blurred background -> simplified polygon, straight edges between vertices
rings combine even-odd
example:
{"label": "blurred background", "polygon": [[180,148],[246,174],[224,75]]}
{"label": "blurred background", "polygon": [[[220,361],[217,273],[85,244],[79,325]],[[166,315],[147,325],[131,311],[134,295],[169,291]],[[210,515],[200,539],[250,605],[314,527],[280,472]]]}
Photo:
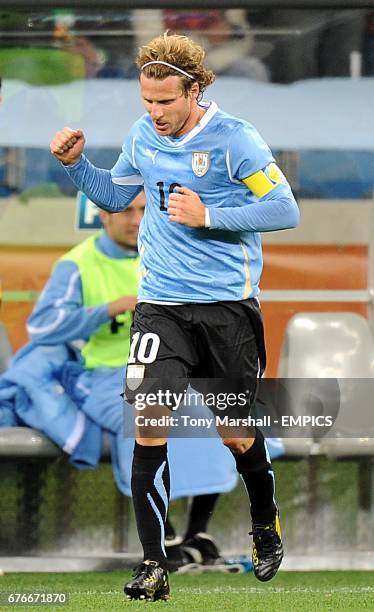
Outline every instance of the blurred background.
{"label": "blurred background", "polygon": [[[56,131],[64,125],[83,128],[87,138],[87,155],[94,164],[109,169],[115,161],[128,129],[143,112],[134,60],[139,46],[164,30],[189,34],[206,48],[206,64],[217,73],[217,81],[205,94],[205,100],[214,99],[222,109],[253,123],[268,143],[293,188],[301,209],[301,225],[295,230],[263,235],[264,261],[261,301],[264,315],[268,355],[267,376],[309,376],[305,370],[290,367],[314,350],[312,376],[371,377],[374,373],[372,302],[373,298],[374,56],[374,3],[329,3],[329,8],[320,8],[322,2],[239,2],[240,8],[221,2],[202,10],[177,1],[161,3],[101,3],[89,9],[86,2],[62,3],[63,8],[0,2],[0,76],[2,80],[0,115],[0,278],[2,285],[1,316],[14,352],[27,341],[25,323],[57,257],[96,229],[94,212],[83,221],[76,212],[81,198],[64,171],[49,152],[49,142]],[[340,567],[354,563],[359,567],[371,567],[374,542],[372,491],[374,448],[369,435],[367,442],[324,447],[320,440],[304,440],[300,446],[286,445],[286,456],[275,465],[287,549],[290,567]],[[58,460],[44,465],[30,502],[24,503],[25,472],[19,472],[16,461],[0,461],[0,556],[61,550],[67,554],[98,554],[139,550],[131,511],[119,499],[106,464],[94,473],[77,473]],[[242,487],[221,498],[212,522],[212,533],[224,551],[239,552],[246,503]],[[175,501],[175,516],[182,521],[187,501]],[[60,522],[61,503],[69,491],[70,509]],[[320,366],[318,350],[325,356],[324,367]],[[332,327],[339,330],[328,344]],[[61,491],[61,479],[70,484]],[[327,374],[326,360],[330,359],[331,369]],[[318,351],[311,345],[317,337]]]}

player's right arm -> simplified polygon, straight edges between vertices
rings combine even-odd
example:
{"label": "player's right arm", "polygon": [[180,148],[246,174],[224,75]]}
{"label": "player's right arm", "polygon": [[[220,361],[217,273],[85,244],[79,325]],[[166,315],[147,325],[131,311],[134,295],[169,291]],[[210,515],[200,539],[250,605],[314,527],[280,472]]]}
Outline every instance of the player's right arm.
{"label": "player's right arm", "polygon": [[58,263],[37,302],[27,322],[27,329],[30,340],[37,344],[49,345],[69,343],[75,341],[85,341],[97,330],[100,325],[109,321],[108,305],[104,304],[93,308],[83,306],[83,296],[80,271],[74,262],[66,260]]}
{"label": "player's right arm", "polygon": [[135,310],[136,296],[124,296],[114,301],[93,307],[86,307],[83,302],[83,294],[80,271],[75,262],[65,260],[58,263],[33,310],[27,322],[27,329],[30,340],[36,344],[53,345],[70,343],[79,341],[83,342],[96,332],[101,325],[109,323],[112,318],[128,310]]}
{"label": "player's right arm", "polygon": [[[89,199],[102,208],[110,212],[118,212],[125,209],[142,189],[143,181],[138,170],[133,167],[125,145],[119,158],[111,171],[95,167],[83,154],[85,139],[83,131],[79,129],[74,130],[66,127],[56,133],[50,145],[51,152],[63,165],[76,187],[87,195]],[[117,180],[119,175],[122,180]]]}
{"label": "player's right arm", "polygon": [[72,129],[68,127],[65,127],[56,133],[50,145],[50,149],[53,155],[66,166],[78,163],[84,150],[85,141],[84,132],[80,129]]}

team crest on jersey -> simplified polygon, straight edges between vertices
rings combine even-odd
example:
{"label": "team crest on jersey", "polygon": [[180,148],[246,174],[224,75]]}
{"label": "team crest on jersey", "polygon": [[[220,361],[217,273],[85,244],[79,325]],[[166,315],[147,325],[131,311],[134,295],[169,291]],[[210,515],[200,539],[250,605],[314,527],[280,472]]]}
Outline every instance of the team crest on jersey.
{"label": "team crest on jersey", "polygon": [[209,168],[210,163],[209,156],[209,152],[196,151],[192,153],[192,167],[193,171],[196,176],[201,177],[205,175]]}

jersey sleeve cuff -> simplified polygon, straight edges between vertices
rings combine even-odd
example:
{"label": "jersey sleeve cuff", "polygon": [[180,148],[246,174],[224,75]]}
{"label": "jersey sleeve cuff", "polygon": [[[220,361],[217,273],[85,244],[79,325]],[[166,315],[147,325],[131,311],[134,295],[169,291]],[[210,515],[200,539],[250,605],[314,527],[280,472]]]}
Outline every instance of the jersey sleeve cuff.
{"label": "jersey sleeve cuff", "polygon": [[210,217],[210,213],[209,208],[206,207],[205,210],[205,226],[206,228],[210,228],[211,224]]}
{"label": "jersey sleeve cuff", "polygon": [[63,162],[60,162],[63,168],[68,172],[71,170],[75,170],[80,168],[83,164],[84,165],[87,159],[84,155],[85,154],[82,154],[79,160],[79,161],[74,164],[63,164]]}
{"label": "jersey sleeve cuff", "polygon": [[209,218],[209,225],[205,226],[211,229],[220,229],[219,224],[219,219],[217,219],[217,214],[219,211],[219,209],[213,208],[210,209],[206,209],[206,213],[208,210]]}
{"label": "jersey sleeve cuff", "polygon": [[109,305],[107,304],[103,304],[95,308],[98,324],[104,324],[110,321],[112,319],[111,318],[108,311]]}

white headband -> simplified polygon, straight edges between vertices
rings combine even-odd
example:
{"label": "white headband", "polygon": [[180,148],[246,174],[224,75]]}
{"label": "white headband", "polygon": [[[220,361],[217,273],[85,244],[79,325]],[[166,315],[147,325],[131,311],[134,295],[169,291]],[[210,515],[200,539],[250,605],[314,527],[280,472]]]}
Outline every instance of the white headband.
{"label": "white headband", "polygon": [[164,61],[158,60],[154,60],[156,61],[152,61],[148,62],[141,67],[141,71],[148,66],[156,64],[159,64],[164,65],[173,69],[187,77],[195,81],[196,79],[188,73],[185,71],[176,66]]}

